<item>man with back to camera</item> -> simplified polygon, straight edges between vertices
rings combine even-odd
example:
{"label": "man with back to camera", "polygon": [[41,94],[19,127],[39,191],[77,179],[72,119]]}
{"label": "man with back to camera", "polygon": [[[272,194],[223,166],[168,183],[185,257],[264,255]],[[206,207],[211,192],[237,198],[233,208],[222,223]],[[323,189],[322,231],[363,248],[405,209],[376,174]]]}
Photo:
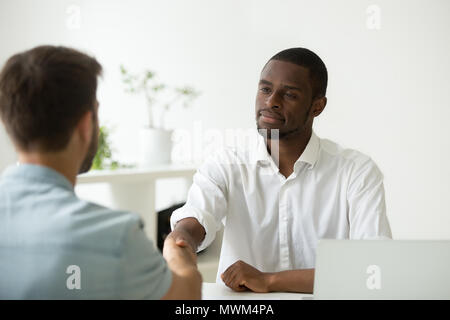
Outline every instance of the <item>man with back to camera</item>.
{"label": "man with back to camera", "polygon": [[217,279],[236,291],[270,292],[275,291],[312,293],[313,287],[316,243],[320,238],[358,239],[392,238],[386,213],[382,173],[369,157],[353,150],[343,148],[331,141],[318,138],[312,130],[313,119],[320,115],[326,105],[327,69],[322,60],[313,52],[304,48],[291,48],[278,53],[269,60],[261,72],[255,107],[257,128],[262,134],[256,151],[225,149],[206,160],[196,173],[185,206],[175,211],[171,218],[172,231],[168,237],[187,241],[194,252],[202,250],[212,243],[224,220],[225,226]]}
{"label": "man with back to camera", "polygon": [[145,234],[142,221],[137,214],[113,210],[79,199],[74,192],[77,173],[89,171],[97,149],[99,126],[98,122],[97,79],[103,68],[95,59],[68,47],[41,46],[12,56],[8,61],[0,74],[0,117],[19,155],[19,165],[6,169],[0,180],[0,299],[199,299],[201,295],[201,276],[197,269],[195,255],[182,240],[166,239],[162,256]]}

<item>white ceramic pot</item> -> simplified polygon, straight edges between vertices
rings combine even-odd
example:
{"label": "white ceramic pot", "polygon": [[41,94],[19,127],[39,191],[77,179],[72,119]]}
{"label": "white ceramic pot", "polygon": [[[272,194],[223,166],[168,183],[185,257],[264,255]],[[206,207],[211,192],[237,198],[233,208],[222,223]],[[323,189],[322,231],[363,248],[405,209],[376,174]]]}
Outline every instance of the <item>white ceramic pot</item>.
{"label": "white ceramic pot", "polygon": [[171,163],[172,141],[172,130],[167,130],[147,127],[141,129],[140,140],[140,153],[139,166],[142,168],[146,168],[159,165],[167,164]]}

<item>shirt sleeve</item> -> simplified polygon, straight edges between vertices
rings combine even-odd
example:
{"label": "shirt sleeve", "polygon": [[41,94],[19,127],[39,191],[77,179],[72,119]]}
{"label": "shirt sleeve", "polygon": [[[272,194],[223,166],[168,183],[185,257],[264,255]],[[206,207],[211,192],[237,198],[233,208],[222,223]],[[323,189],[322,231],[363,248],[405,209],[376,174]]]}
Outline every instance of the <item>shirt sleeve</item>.
{"label": "shirt sleeve", "polygon": [[201,251],[210,245],[215,238],[217,231],[219,231],[222,225],[222,221],[225,217],[228,209],[227,200],[227,175],[226,166],[231,164],[226,161],[223,155],[217,154],[207,159],[195,174],[193,178],[193,183],[189,190],[186,204],[182,207],[174,211],[170,219],[172,231],[179,220],[190,217],[196,218],[204,228],[206,232],[205,238],[199,246],[197,252]]}
{"label": "shirt sleeve", "polygon": [[163,257],[154,244],[146,235],[144,229],[144,224],[138,215],[133,214],[133,217],[129,223],[125,231],[122,252],[123,257],[119,269],[118,280],[120,278],[118,292],[120,297],[124,299],[161,299],[169,290],[172,280],[172,274]]}
{"label": "shirt sleeve", "polygon": [[348,190],[348,198],[349,210],[348,214],[350,227],[349,239],[392,239],[391,231],[386,213],[385,194],[383,183],[383,175],[374,162],[369,158],[359,163],[355,163],[351,177]]}

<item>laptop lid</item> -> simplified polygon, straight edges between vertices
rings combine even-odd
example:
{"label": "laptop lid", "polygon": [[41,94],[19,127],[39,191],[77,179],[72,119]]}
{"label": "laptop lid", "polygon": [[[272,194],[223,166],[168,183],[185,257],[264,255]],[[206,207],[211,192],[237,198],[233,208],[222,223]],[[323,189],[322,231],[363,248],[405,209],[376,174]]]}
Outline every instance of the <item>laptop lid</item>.
{"label": "laptop lid", "polygon": [[314,287],[314,299],[450,299],[450,241],[422,240],[320,240],[317,247]]}

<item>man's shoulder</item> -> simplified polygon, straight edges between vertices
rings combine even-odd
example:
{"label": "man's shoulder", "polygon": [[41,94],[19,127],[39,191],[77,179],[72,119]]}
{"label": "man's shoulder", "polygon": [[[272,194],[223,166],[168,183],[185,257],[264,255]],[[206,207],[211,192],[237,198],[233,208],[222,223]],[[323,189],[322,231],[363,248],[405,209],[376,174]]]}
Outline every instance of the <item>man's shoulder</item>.
{"label": "man's shoulder", "polygon": [[80,205],[73,210],[72,214],[77,215],[83,216],[85,218],[95,220],[93,221],[112,220],[118,219],[123,222],[132,221],[139,221],[139,215],[135,213],[125,210],[119,210],[110,208],[103,205],[86,200],[77,197],[73,200],[77,202]]}
{"label": "man's shoulder", "polygon": [[79,207],[71,212],[68,218],[70,224],[70,228],[75,234],[76,238],[81,239],[85,239],[89,242],[94,243],[114,249],[120,250],[127,233],[134,232],[144,228],[143,222],[138,214],[128,211],[111,209],[95,203],[80,199],[78,199]]}
{"label": "man's shoulder", "polygon": [[347,165],[354,167],[358,167],[371,166],[376,167],[374,160],[368,155],[358,150],[346,147],[328,139],[320,139],[320,149],[324,156]]}
{"label": "man's shoulder", "polygon": [[[111,209],[101,205],[78,198],[73,198],[67,208],[62,209],[59,216],[53,215],[46,221],[44,226],[37,230],[36,235],[41,234],[40,241],[44,243],[53,243],[56,250],[66,250],[71,251],[75,254],[79,254],[82,252],[86,254],[93,254],[104,257],[109,256],[118,259],[123,255],[127,240],[131,233],[135,233],[139,230],[143,230],[143,222],[139,215],[128,211]],[[48,238],[44,238],[46,233]]]}
{"label": "man's shoulder", "polygon": [[[32,212],[23,212],[23,208],[17,207],[12,208],[21,210],[15,215],[19,218],[14,220],[14,225],[17,230],[25,229],[29,231],[26,241],[28,245],[33,246],[33,242],[51,246],[58,250],[93,252],[103,255],[112,255],[117,256],[121,254],[121,248],[127,234],[132,229],[143,228],[143,223],[138,214],[123,210],[115,210],[96,203],[81,199],[72,192],[58,192],[54,197],[42,198],[37,194],[34,201]],[[33,217],[25,220],[26,216]],[[33,220],[39,220],[33,224]]]}

